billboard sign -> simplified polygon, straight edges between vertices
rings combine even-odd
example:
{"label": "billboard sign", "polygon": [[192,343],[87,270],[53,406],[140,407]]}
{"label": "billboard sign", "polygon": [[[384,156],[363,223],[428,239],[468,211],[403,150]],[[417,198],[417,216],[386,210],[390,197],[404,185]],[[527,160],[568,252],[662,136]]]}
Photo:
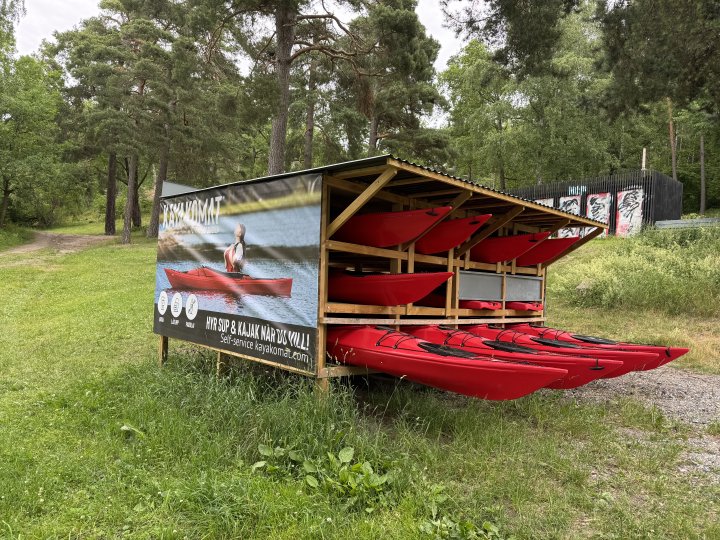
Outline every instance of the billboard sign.
{"label": "billboard sign", "polygon": [[315,371],[318,304],[321,174],[305,174],[270,180],[235,184],[180,195],[164,199],[160,219],[156,273],[154,333],[184,340],[310,372]]}

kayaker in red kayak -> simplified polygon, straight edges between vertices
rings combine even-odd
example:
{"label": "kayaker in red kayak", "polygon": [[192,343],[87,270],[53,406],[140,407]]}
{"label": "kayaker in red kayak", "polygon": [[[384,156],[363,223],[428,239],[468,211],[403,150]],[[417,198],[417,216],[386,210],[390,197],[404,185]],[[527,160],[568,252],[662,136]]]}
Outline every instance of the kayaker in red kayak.
{"label": "kayaker in red kayak", "polygon": [[224,252],[225,267],[227,272],[242,272],[244,266],[246,261],[246,246],[244,238],[246,230],[244,225],[239,223],[235,229],[235,242],[230,245]]}

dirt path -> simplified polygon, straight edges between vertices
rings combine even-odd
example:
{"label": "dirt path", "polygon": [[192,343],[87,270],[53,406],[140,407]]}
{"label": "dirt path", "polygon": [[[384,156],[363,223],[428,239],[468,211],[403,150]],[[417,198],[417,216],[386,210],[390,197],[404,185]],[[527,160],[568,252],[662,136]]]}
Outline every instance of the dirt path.
{"label": "dirt path", "polygon": [[72,253],[97,245],[105,244],[113,241],[113,237],[94,235],[84,235],[64,234],[44,232],[37,232],[32,242],[2,252],[6,254],[19,254],[32,252],[47,248],[55,249],[62,253]]}

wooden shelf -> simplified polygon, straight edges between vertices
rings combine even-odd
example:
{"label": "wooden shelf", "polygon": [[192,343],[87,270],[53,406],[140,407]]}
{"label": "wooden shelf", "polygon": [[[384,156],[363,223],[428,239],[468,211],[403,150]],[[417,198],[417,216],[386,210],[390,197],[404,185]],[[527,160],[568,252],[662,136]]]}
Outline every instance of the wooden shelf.
{"label": "wooden shelf", "polygon": [[481,317],[462,319],[452,318],[410,319],[381,318],[324,317],[318,322],[328,325],[385,325],[389,326],[402,325],[431,325],[446,324],[450,325],[459,324],[500,324],[544,321],[546,319],[538,311],[538,316],[528,317]]}

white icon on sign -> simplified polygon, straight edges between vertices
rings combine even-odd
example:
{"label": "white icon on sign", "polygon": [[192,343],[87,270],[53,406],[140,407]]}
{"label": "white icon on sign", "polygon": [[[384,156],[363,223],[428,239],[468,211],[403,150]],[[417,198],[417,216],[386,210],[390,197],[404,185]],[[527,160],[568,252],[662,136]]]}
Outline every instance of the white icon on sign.
{"label": "white icon on sign", "polygon": [[199,307],[198,300],[195,294],[190,294],[188,298],[187,298],[185,310],[186,310],[186,315],[189,320],[194,320],[197,314]]}
{"label": "white icon on sign", "polygon": [[162,291],[159,296],[157,305],[158,311],[160,315],[164,315],[166,313],[168,305],[168,296],[166,292]]}
{"label": "white icon on sign", "polygon": [[171,308],[171,312],[174,317],[178,317],[182,311],[183,305],[182,295],[178,291],[172,296]]}

